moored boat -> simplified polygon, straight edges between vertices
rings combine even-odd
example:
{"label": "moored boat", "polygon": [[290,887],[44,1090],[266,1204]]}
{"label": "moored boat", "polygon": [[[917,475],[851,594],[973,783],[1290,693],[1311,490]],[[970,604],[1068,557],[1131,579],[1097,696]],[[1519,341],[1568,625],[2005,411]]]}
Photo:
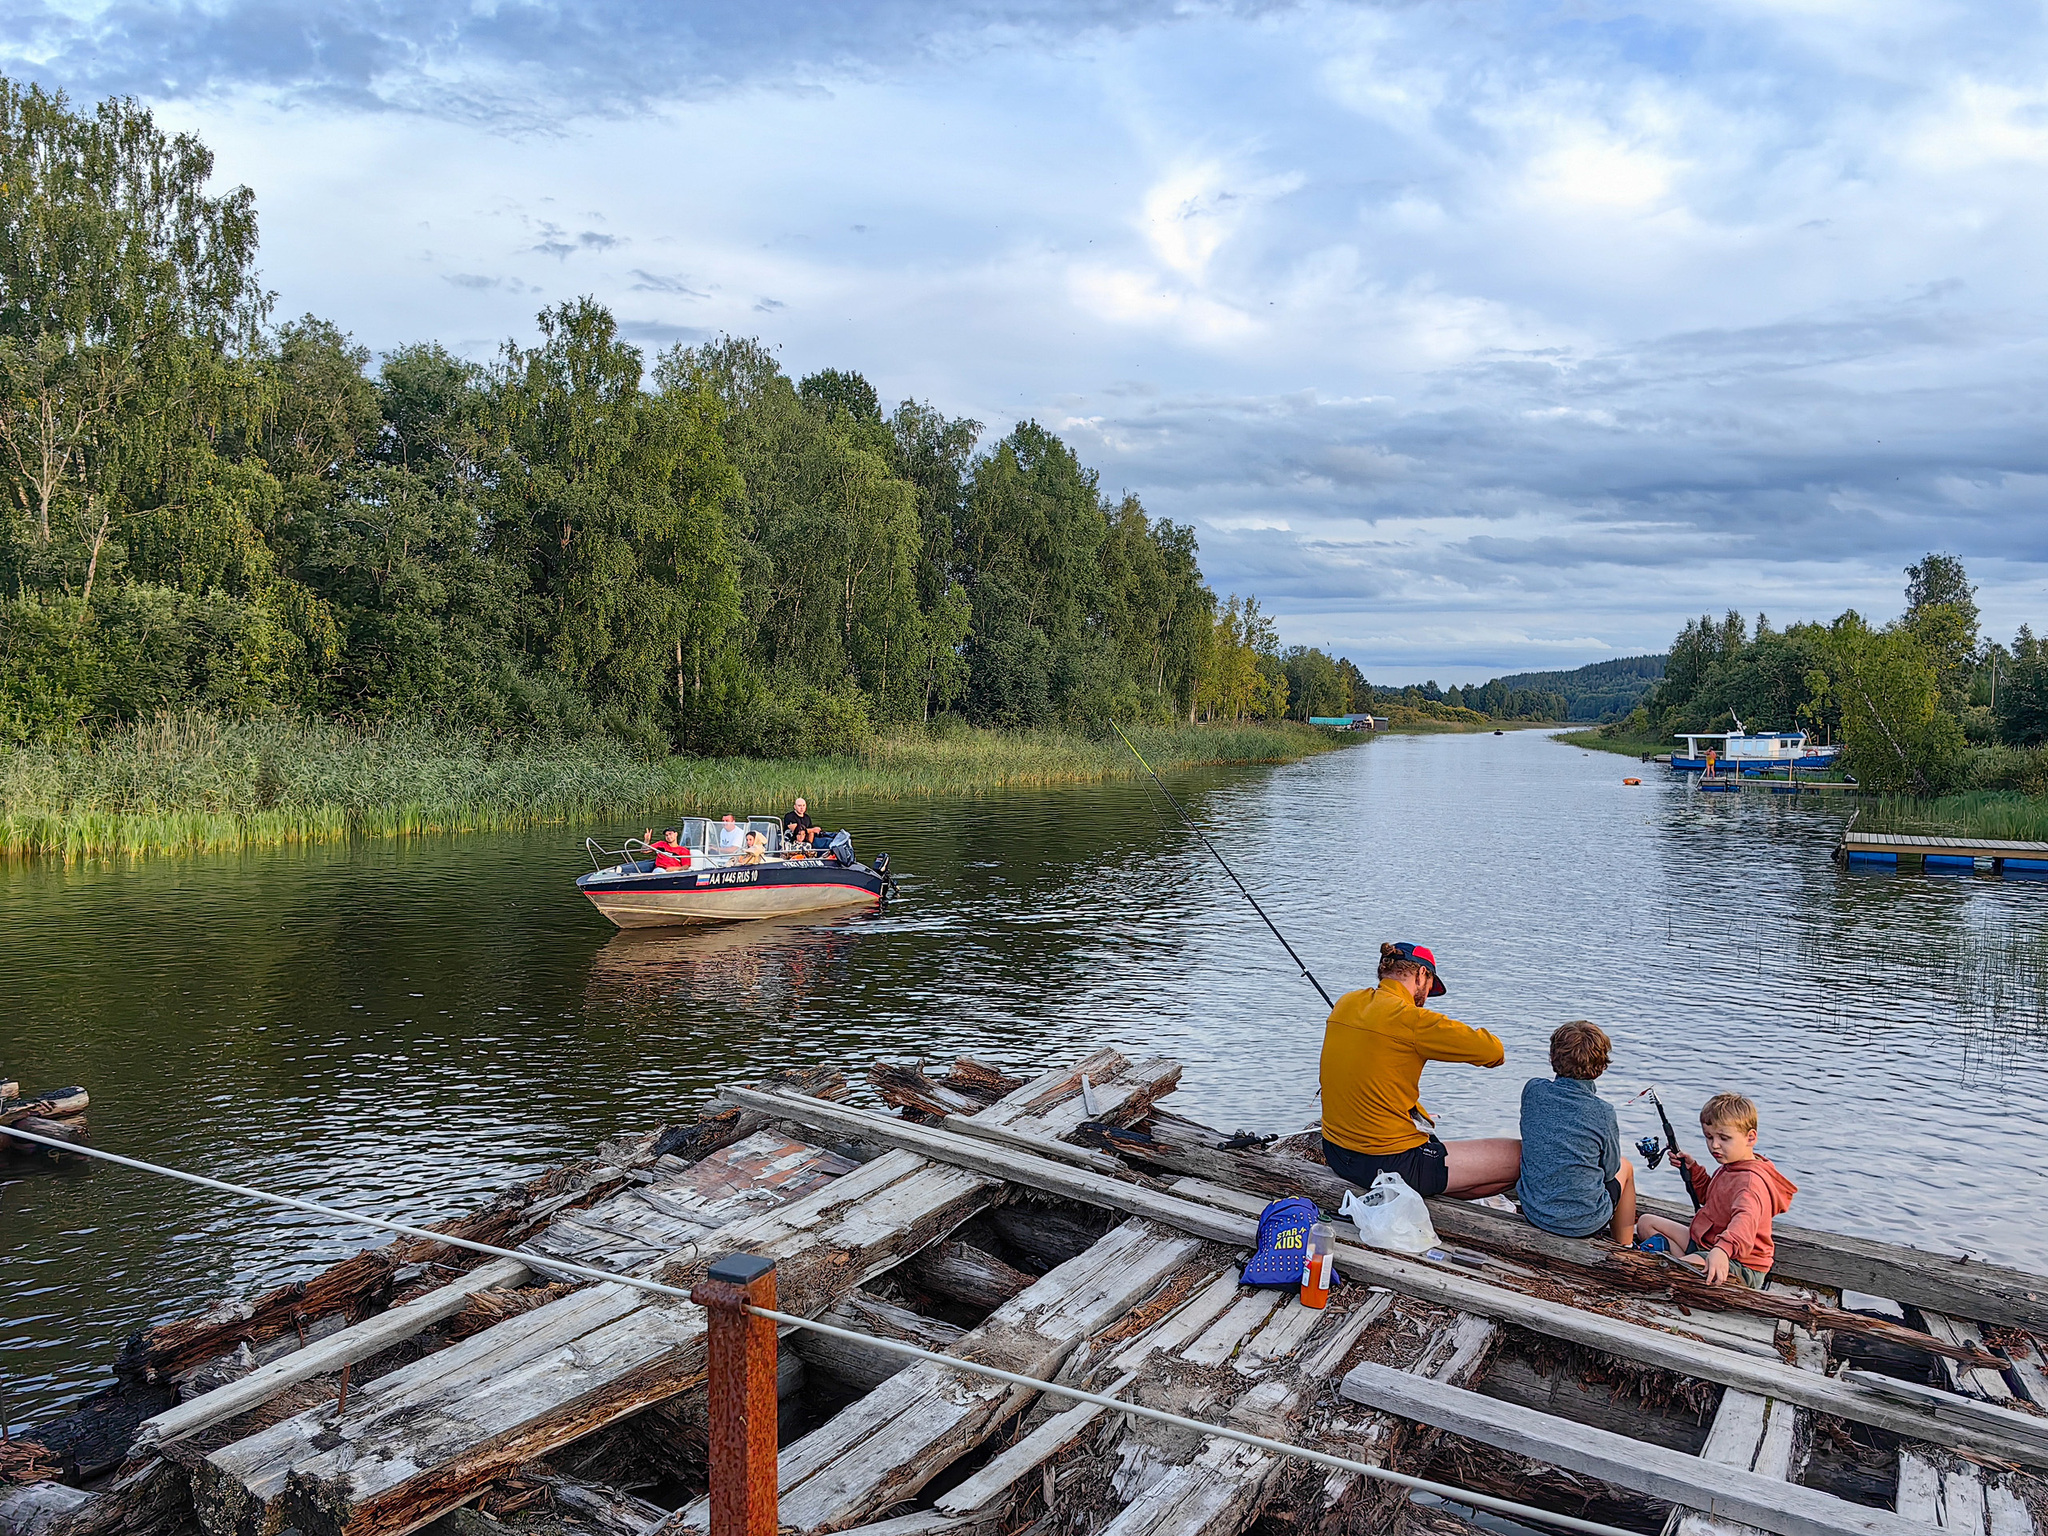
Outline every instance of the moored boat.
{"label": "moored boat", "polygon": [[599,912],[620,928],[645,928],[783,917],[862,905],[877,905],[892,888],[886,853],[871,868],[854,859],[850,835],[842,830],[814,850],[783,847],[781,823],[774,817],[752,816],[739,831],[761,835],[762,849],[754,856],[720,844],[720,825],[703,818],[685,818],[677,841],[688,853],[685,867],[660,868],[655,849],[635,838],[615,853],[586,841],[595,868],[576,882]]}
{"label": "moored boat", "polygon": [[1714,771],[1756,774],[1779,769],[1824,769],[1834,766],[1842,750],[1839,745],[1814,746],[1805,730],[1753,733],[1742,730],[1738,721],[1737,731],[1722,733],[1680,733],[1676,739],[1686,742],[1685,750],[1671,753],[1668,762],[1675,771]]}

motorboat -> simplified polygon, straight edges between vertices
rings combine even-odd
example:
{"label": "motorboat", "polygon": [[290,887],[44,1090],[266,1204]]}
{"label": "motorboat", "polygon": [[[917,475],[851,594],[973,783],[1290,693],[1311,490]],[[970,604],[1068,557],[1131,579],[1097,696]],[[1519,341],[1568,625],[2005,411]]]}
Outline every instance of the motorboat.
{"label": "motorboat", "polygon": [[[577,886],[603,916],[622,929],[773,918],[878,903],[894,890],[885,853],[870,867],[855,860],[850,834],[842,830],[812,848],[784,847],[780,819],[770,816],[751,816],[730,826],[698,816],[682,820],[677,843],[686,851],[682,867],[662,868],[659,864],[676,862],[635,837],[618,850],[603,849],[594,838],[585,840],[594,870],[578,878]],[[760,833],[762,848],[751,856],[745,849],[747,835]]]}
{"label": "motorboat", "polygon": [[1737,730],[1723,733],[1680,733],[1677,738],[1685,743],[1685,750],[1670,753],[1669,766],[1677,771],[1742,773],[1757,776],[1776,770],[1804,769],[1817,770],[1833,767],[1843,750],[1839,745],[1814,746],[1805,730],[1774,732],[1746,732],[1737,721]]}

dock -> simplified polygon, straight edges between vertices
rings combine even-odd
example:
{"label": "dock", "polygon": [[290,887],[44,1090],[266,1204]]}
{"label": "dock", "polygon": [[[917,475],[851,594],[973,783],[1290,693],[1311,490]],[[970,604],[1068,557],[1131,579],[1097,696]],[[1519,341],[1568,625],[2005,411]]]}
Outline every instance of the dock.
{"label": "dock", "polygon": [[[1105,1050],[1043,1072],[875,1063],[858,1084],[823,1066],[729,1086],[700,1108],[540,1177],[438,1231],[505,1250],[493,1258],[409,1236],[259,1296],[235,1298],[128,1340],[114,1363],[118,1386],[12,1442],[36,1478],[0,1487],[0,1530],[18,1536],[726,1536],[737,1493],[713,1474],[738,1421],[706,1378],[744,1371],[768,1449],[757,1529],[789,1536],[1333,1536],[1385,1532],[1481,1536],[1476,1510],[1380,1480],[1389,1471],[1520,1504],[1616,1532],[1798,1536],[2048,1536],[2048,1275],[1782,1224],[1770,1285],[1753,1292],[1609,1242],[1540,1233],[1510,1208],[1431,1200],[1441,1247],[1419,1257],[1370,1250],[1338,1221],[1338,1284],[1326,1309],[1237,1283],[1263,1207],[1276,1196],[1306,1195],[1333,1212],[1347,1187],[1321,1162],[1314,1130],[1268,1144],[1173,1114],[1180,1064]],[[710,1297],[736,1269],[771,1277],[783,1332],[740,1363],[720,1310],[634,1287],[644,1280]],[[1302,1450],[1372,1474],[1301,1460]],[[1078,1403],[1045,1387],[1114,1399]]]}
{"label": "dock", "polygon": [[1848,864],[1896,865],[1903,859],[1917,859],[1927,869],[1973,870],[1983,866],[1996,873],[2048,874],[2048,842],[1985,839],[1962,836],[1920,836],[1855,831],[1847,830],[1837,851],[1837,859]]}

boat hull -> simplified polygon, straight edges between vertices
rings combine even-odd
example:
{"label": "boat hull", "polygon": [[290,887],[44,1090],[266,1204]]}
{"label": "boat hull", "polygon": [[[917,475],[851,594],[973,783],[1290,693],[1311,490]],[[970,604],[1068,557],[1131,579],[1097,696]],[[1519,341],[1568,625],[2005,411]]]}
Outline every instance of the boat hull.
{"label": "boat hull", "polygon": [[666,927],[700,923],[742,922],[880,903],[883,889],[882,878],[861,864],[848,866],[821,862],[792,865],[743,866],[618,877],[583,876],[577,883],[599,912],[621,929]]}

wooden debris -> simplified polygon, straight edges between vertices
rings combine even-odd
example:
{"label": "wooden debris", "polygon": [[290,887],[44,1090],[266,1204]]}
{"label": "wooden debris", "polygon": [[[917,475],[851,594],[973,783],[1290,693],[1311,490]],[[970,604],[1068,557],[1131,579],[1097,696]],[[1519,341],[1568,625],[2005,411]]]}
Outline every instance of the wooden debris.
{"label": "wooden debris", "polygon": [[[822,1321],[848,1329],[941,1352],[951,1348],[967,1330],[856,1291],[822,1316]],[[827,1335],[797,1329],[784,1340],[785,1347],[802,1358],[806,1365],[859,1392],[868,1392],[913,1363],[905,1356]]]}

